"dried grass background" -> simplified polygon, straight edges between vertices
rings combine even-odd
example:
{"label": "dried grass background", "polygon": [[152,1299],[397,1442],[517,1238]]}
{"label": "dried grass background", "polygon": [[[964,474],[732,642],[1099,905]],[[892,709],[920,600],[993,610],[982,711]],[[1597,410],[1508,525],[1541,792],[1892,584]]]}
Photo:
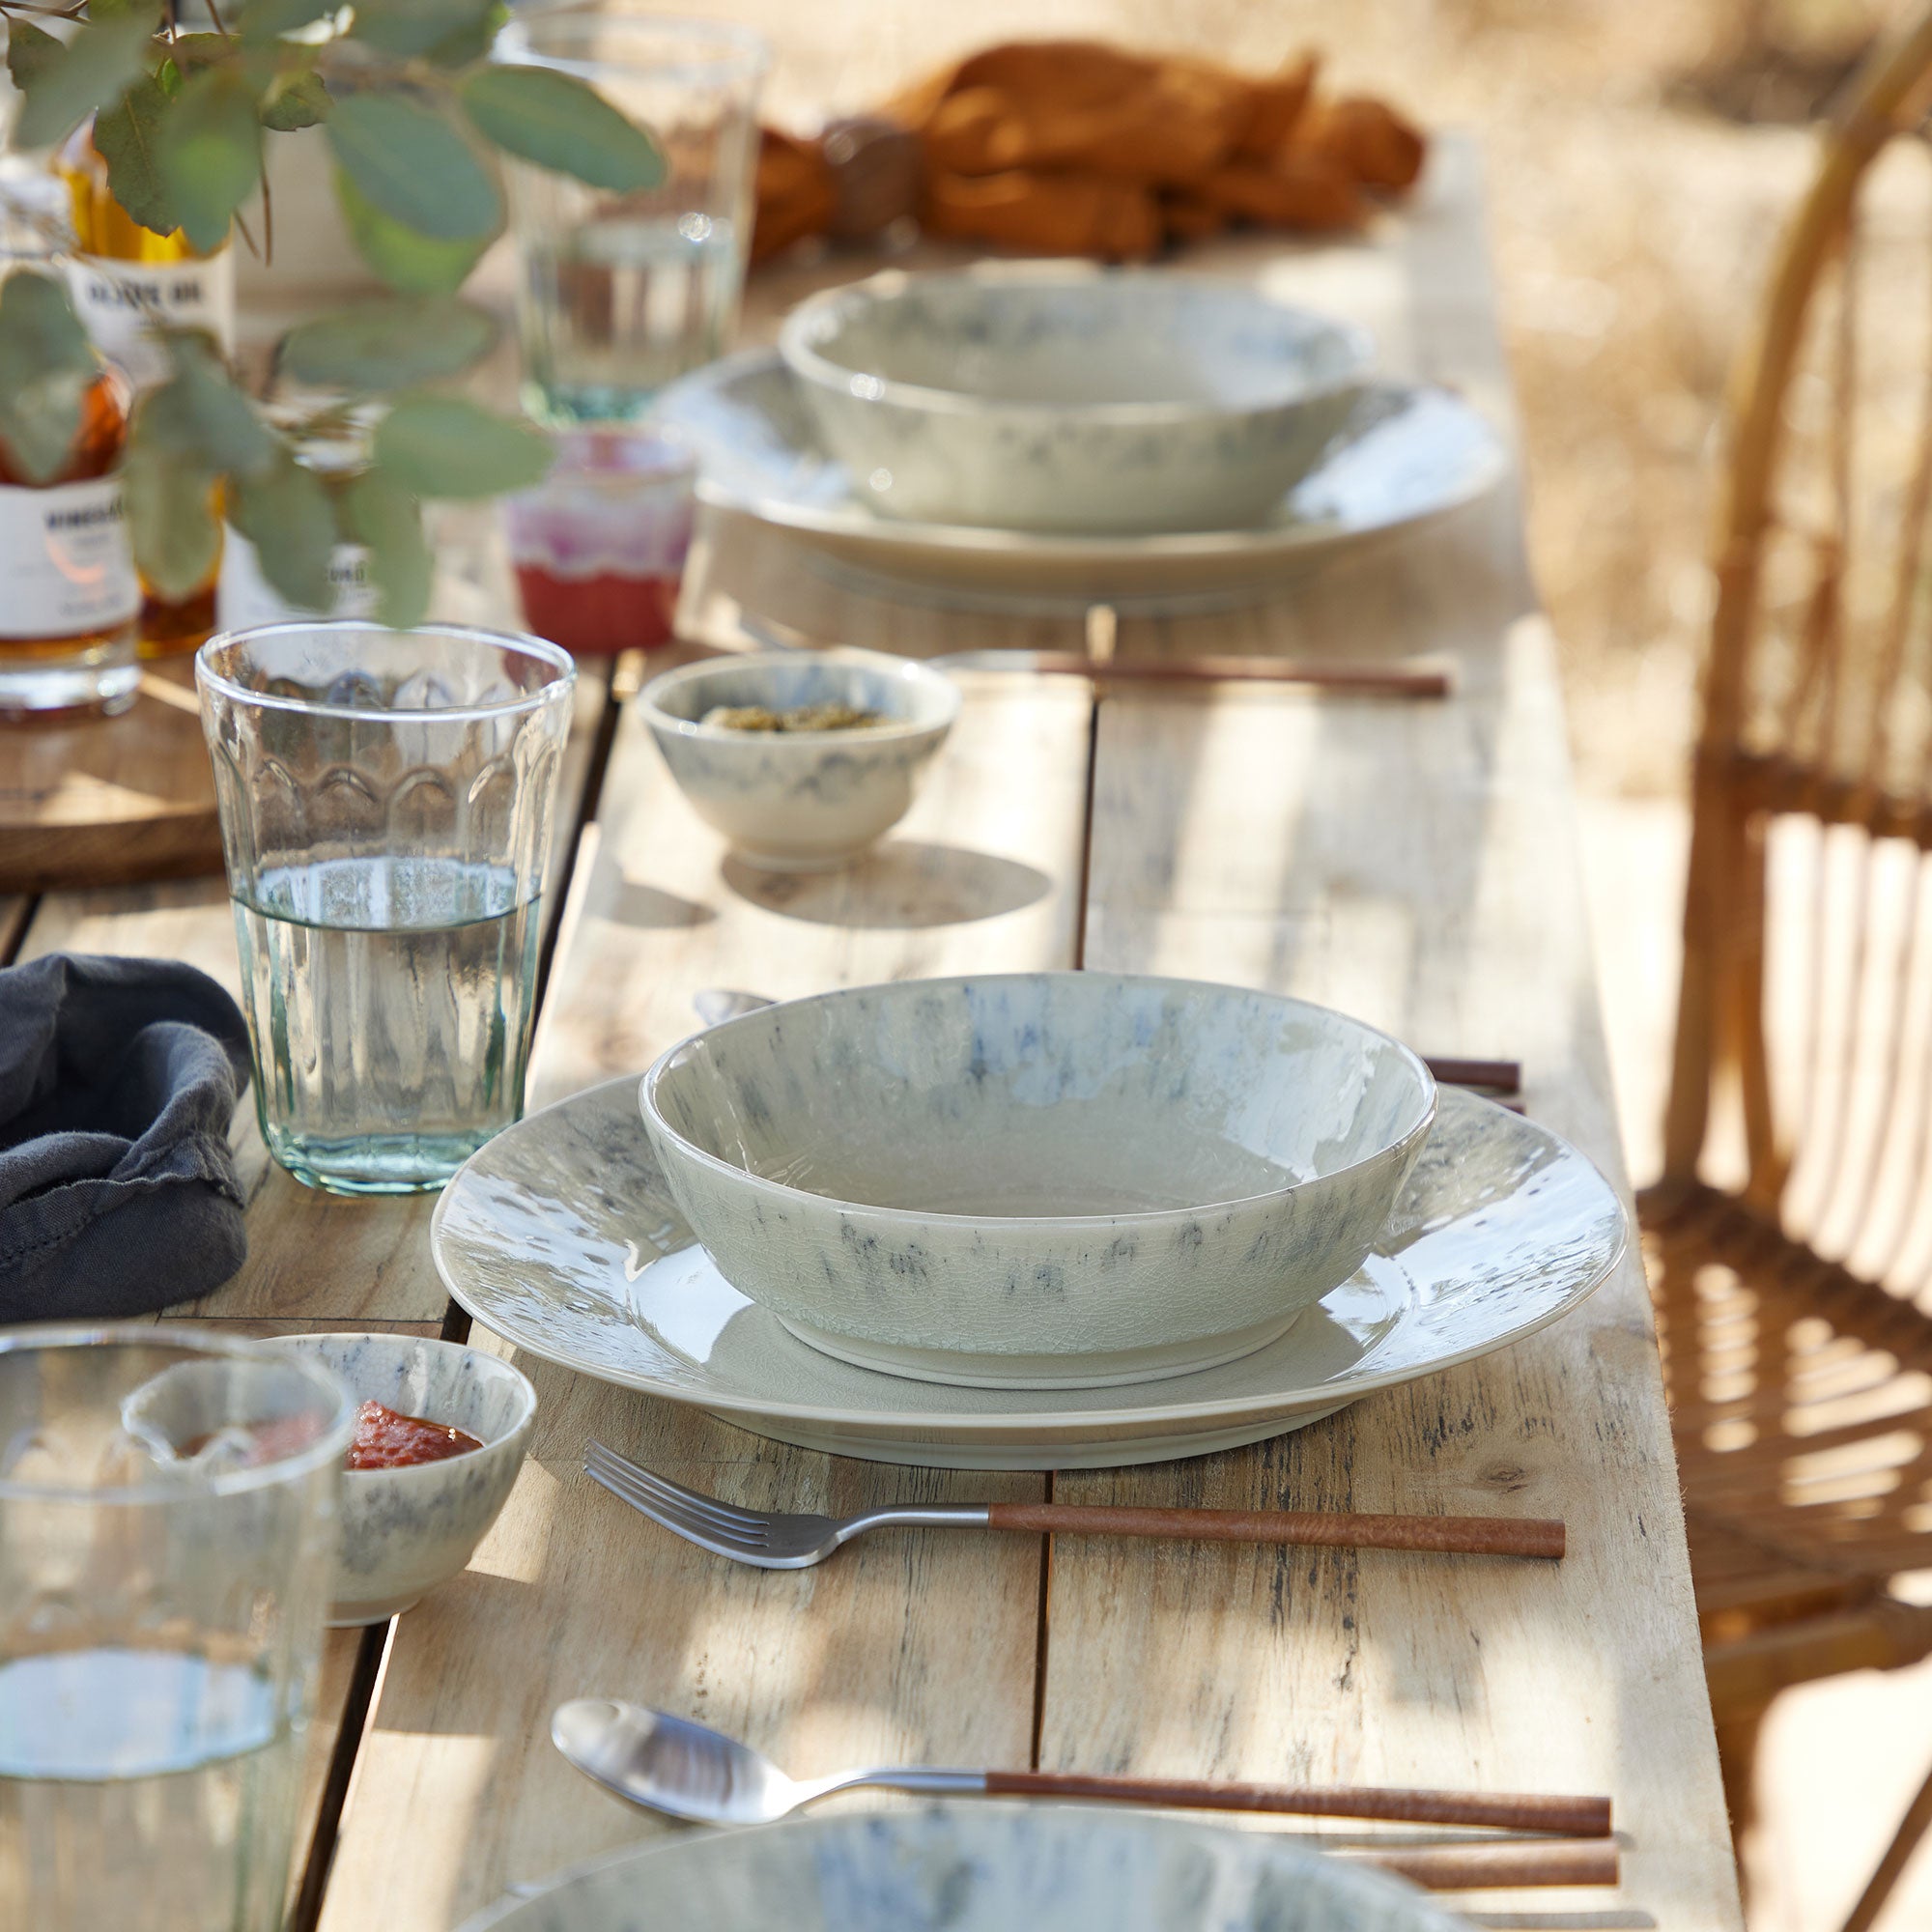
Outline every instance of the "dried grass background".
{"label": "dried grass background", "polygon": [[926,0],[857,0],[824,37],[772,0],[720,10],[767,27],[780,52],[771,104],[796,123],[862,105],[936,60],[1002,37],[1096,33],[1148,46],[1194,47],[1261,71],[1308,44],[1323,50],[1332,83],[1385,95],[1427,125],[1472,131],[1485,153],[1500,308],[1521,409],[1533,563],[1564,651],[1575,752],[1585,788],[1643,795],[1682,791],[1709,589],[1705,554],[1715,478],[1713,437],[1727,369],[1754,311],[1777,229],[1808,179],[1814,147],[1806,123],[1878,28],[1902,11],[1896,0],[985,0],[939,11]]}

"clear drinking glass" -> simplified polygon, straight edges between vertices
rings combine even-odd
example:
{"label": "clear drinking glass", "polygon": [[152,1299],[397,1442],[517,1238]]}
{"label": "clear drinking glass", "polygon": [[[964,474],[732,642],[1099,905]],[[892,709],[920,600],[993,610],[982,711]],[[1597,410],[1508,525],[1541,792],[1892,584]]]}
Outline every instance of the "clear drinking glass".
{"label": "clear drinking glass", "polygon": [[585,81],[654,134],[666,158],[667,175],[658,188],[623,194],[593,188],[561,174],[513,162],[508,170],[512,221],[521,263],[519,307],[527,409],[555,426],[635,421],[667,383],[720,355],[736,319],[751,228],[756,155],[755,100],[766,59],[763,43],[743,28],[566,4],[513,20],[497,37],[497,58],[557,69]]}
{"label": "clear drinking glass", "polygon": [[196,666],[237,929],[262,1132],[273,1158],[303,1181],[340,1192],[409,1192],[439,1187],[476,1148],[521,1114],[533,1006],[543,887],[576,674],[568,652],[537,639],[443,625],[399,633],[362,622],[311,620],[218,635],[200,649]]}
{"label": "clear drinking glass", "polygon": [[355,1417],[349,1394],[313,1360],[240,1340],[155,1326],[0,1330],[0,1925],[58,1932],[271,1932],[281,1924],[325,1612],[335,1560],[337,1492]]}

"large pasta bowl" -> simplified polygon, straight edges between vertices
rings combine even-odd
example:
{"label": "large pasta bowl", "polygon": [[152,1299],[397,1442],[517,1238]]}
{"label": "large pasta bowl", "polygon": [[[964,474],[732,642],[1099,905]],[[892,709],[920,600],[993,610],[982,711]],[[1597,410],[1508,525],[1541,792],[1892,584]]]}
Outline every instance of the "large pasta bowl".
{"label": "large pasta bowl", "polygon": [[1033,531],[1146,532],[1240,527],[1261,523],[1321,460],[1352,415],[1373,357],[1363,331],[1287,305],[1233,279],[1100,270],[1089,265],[990,264],[960,271],[889,272],[808,298],[785,321],[779,349],[824,438],[867,505],[890,517]]}
{"label": "large pasta bowl", "polygon": [[1201,982],[1083,971],[920,980],[844,990],[758,1010],[710,1029],[664,1053],[640,1082],[642,1120],[677,1206],[726,1279],[804,1341],[849,1363],[928,1380],[989,1387],[1094,1387],[1190,1373],[1264,1347],[1361,1264],[1385,1223],[1434,1118],[1435,1085],[1423,1062],[1400,1043],[1343,1014],[1281,996]]}

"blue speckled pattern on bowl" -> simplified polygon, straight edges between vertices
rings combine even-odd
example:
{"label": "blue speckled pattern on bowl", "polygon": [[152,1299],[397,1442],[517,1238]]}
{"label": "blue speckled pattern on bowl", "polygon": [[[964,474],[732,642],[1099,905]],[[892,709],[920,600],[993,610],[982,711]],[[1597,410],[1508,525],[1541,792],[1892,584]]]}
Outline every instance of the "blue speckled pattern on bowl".
{"label": "blue speckled pattern on bowl", "polygon": [[1362,331],[1288,306],[1238,281],[1067,265],[990,264],[966,270],[912,274],[895,270],[808,298],[784,323],[779,347],[825,438],[868,503],[891,517],[1027,530],[1132,531],[1212,529],[1259,524],[1318,463],[1349,419],[1373,357]]}
{"label": "blue speckled pattern on bowl", "polygon": [[818,1349],[889,1373],[984,1386],[1097,1386],[1203,1369],[1264,1345],[1363,1262],[1429,1130],[1435,1088],[1421,1061],[1396,1041],[1340,1013],[1276,995],[1204,983],[1083,971],[921,980],[835,992],[747,1014],[668,1050],[643,1077],[642,1117],[678,1206],[728,1281]]}
{"label": "blue speckled pattern on bowl", "polygon": [[469,1920],[460,1932],[1466,1932],[1466,1922],[1400,1880],[1249,1831],[1117,1810],[1053,1804],[955,1804],[910,1811],[831,1816],[751,1830],[700,1833],[633,1847],[559,1875],[531,1895],[503,1901]]}
{"label": "blue speckled pattern on bowl", "polygon": [[[872,845],[908,811],[921,780],[945,739],[959,709],[959,691],[949,677],[916,662],[874,652],[842,649],[747,655],[682,667],[652,680],[639,696],[642,713],[673,777],[696,810],[749,861],[771,869],[813,871],[848,863]],[[756,733],[705,725],[702,718],[719,705],[788,710],[832,702],[881,713],[882,724],[830,732]]]}
{"label": "blue speckled pattern on bowl", "polygon": [[461,1429],[481,1440],[483,1448],[439,1462],[387,1470],[349,1470],[343,1480],[340,1515],[341,1547],[329,1624],[338,1627],[375,1622],[412,1606],[425,1592],[460,1573],[504,1505],[519,1473],[537,1406],[532,1385],[512,1364],[482,1350],[426,1338],[379,1333],[325,1333],[275,1338],[275,1344],[318,1358],[346,1385],[356,1404],[373,1399],[397,1411]]}

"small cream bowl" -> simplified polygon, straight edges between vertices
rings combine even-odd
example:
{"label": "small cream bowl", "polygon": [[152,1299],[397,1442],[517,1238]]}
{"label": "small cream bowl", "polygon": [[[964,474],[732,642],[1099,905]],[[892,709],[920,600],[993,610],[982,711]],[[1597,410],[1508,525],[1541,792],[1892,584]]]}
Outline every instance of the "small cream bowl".
{"label": "small cream bowl", "polygon": [[536,1393],[519,1370],[497,1356],[454,1343],[390,1334],[351,1332],[278,1337],[273,1344],[320,1360],[346,1386],[356,1405],[373,1400],[396,1411],[465,1431],[482,1443],[479,1449],[431,1463],[344,1473],[340,1515],[340,1550],[328,1624],[337,1627],[372,1624],[412,1607],[427,1591],[460,1574],[501,1510],[522,1466],[536,1409]]}
{"label": "small cream bowl", "polygon": [[[751,654],[702,662],[668,671],[646,685],[637,699],[668,767],[696,810],[750,864],[772,871],[833,870],[860,857],[903,817],[960,709],[959,690],[947,675],[911,660],[852,649]],[[754,732],[704,723],[707,714],[722,706],[787,711],[833,702],[883,715],[880,724],[830,731]]]}

